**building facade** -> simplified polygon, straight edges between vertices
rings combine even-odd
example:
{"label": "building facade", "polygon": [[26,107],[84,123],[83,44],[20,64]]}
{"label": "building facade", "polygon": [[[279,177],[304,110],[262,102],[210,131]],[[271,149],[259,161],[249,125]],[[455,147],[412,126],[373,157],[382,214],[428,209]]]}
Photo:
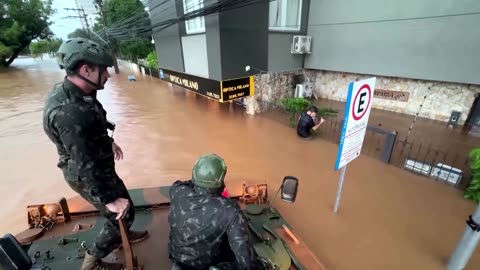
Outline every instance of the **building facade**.
{"label": "building facade", "polygon": [[[373,76],[377,76],[376,95],[372,104],[376,108],[420,116],[442,121],[449,121],[452,112],[459,112],[459,124],[466,123],[480,125],[480,104],[478,96],[480,89],[480,56],[477,49],[480,39],[479,21],[480,1],[424,0],[420,1],[370,0],[361,1],[345,0],[330,1],[324,0],[271,0],[182,22],[154,34],[159,65],[164,68],[216,80],[223,80],[257,74],[255,81],[255,96],[247,98],[248,111],[252,113],[264,111],[268,104],[283,96],[293,95],[300,74],[302,78],[301,82],[317,97],[345,101],[348,82]],[[161,0],[149,2],[152,24],[168,19],[179,17],[217,2],[216,0],[183,0],[181,5],[172,0],[161,8],[154,9]],[[302,54],[292,53],[293,36],[311,36],[310,52]],[[251,70],[247,72],[245,66],[250,66]]]}

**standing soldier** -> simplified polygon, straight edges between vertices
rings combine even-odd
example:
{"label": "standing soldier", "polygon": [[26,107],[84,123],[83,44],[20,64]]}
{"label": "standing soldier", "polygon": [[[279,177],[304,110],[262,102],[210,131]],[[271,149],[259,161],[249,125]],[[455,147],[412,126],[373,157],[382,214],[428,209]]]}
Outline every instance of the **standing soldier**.
{"label": "standing soldier", "polygon": [[[121,244],[118,221],[123,218],[129,229],[133,222],[135,214],[133,204],[125,185],[115,171],[115,160],[123,159],[123,153],[121,149],[107,133],[107,129],[113,130],[114,126],[107,121],[106,112],[96,97],[96,91],[104,88],[105,83],[110,76],[106,68],[113,66],[113,61],[111,56],[97,44],[87,39],[77,38],[67,40],[62,44],[57,53],[57,61],[61,69],[65,69],[67,74],[63,82],[55,85],[49,94],[45,104],[43,119],[44,130],[57,149],[59,156],[58,166],[62,171],[66,181],[72,189],[98,209],[107,220],[102,229],[96,237],[95,242],[86,254],[81,270],[104,269],[121,269],[122,264],[106,263],[101,260]],[[129,231],[129,239],[132,244],[147,238],[149,232],[145,231],[139,232]]]}

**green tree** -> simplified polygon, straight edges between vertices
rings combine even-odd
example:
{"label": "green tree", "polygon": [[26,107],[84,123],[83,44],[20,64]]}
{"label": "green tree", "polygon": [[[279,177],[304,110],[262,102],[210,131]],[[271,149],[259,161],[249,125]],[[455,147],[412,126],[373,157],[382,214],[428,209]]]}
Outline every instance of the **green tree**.
{"label": "green tree", "polygon": [[27,48],[34,39],[46,39],[53,35],[49,28],[51,24],[50,17],[55,12],[52,8],[52,0],[2,0],[0,7],[0,65],[8,67],[18,56],[19,54]]}
{"label": "green tree", "polygon": [[465,192],[464,197],[470,200],[472,200],[479,204],[480,200],[480,148],[473,148],[468,155],[469,157],[470,164],[469,164],[472,174],[472,178],[468,188],[467,188]]}
{"label": "green tree", "polygon": [[120,57],[126,60],[131,60],[137,62],[138,59],[143,59],[147,57],[148,53],[154,50],[154,46],[151,42],[151,24],[149,16],[145,9],[145,5],[139,0],[105,0],[103,10],[104,16],[105,30],[103,26],[103,19],[99,18],[97,23],[93,27],[98,32],[107,32],[102,35],[108,37],[112,42],[113,47]]}
{"label": "green tree", "polygon": [[43,54],[47,53],[47,41],[45,40],[39,40],[41,41],[33,42],[31,43],[30,48],[31,53],[34,58],[41,57],[39,58],[43,59]]}
{"label": "green tree", "polygon": [[108,44],[106,43],[105,39],[101,38],[97,32],[92,31],[88,31],[84,29],[76,29],[75,31],[67,35],[69,36],[66,37],[71,38],[85,38],[97,43],[98,44],[106,49],[108,48]]}
{"label": "green tree", "polygon": [[84,29],[77,29],[72,32],[68,34],[67,38],[90,38],[90,36],[89,32]]}
{"label": "green tree", "polygon": [[52,56],[54,56],[56,52],[57,52],[63,41],[62,39],[54,39],[50,40],[41,40],[34,42],[31,43],[30,48],[31,55],[35,58],[41,56],[39,57],[43,58],[43,54],[47,53]]}
{"label": "green tree", "polygon": [[119,51],[120,49],[119,53],[122,57],[123,58],[137,62],[136,61],[139,59],[144,59],[148,56],[150,51],[154,49],[150,42],[148,41],[142,40],[144,41],[126,41],[120,42]]}
{"label": "green tree", "polygon": [[147,65],[150,69],[158,70],[157,69],[159,68],[158,63],[157,56],[155,51],[153,51],[149,53],[146,59]]}
{"label": "green tree", "polygon": [[63,42],[63,41],[64,40],[56,38],[58,39],[54,39],[49,41],[48,42],[47,48],[48,46],[48,52],[51,56],[55,56],[56,53]]}

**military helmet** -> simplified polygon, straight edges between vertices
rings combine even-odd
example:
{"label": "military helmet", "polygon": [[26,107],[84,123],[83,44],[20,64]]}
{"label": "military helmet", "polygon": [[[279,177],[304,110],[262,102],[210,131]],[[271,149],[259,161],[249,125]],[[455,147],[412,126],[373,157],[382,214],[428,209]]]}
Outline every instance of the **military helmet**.
{"label": "military helmet", "polygon": [[209,188],[213,189],[220,188],[224,186],[224,176],[225,178],[227,168],[223,158],[215,154],[206,154],[208,155],[201,156],[196,162],[193,168],[192,176],[192,180],[194,185],[205,188]]}
{"label": "military helmet", "polygon": [[56,54],[57,62],[60,68],[68,70],[73,70],[76,64],[80,61],[84,61],[88,63],[99,65],[103,65],[109,67],[113,66],[113,59],[111,55],[107,52],[98,44],[90,40],[83,38],[73,38],[67,40],[61,45]]}

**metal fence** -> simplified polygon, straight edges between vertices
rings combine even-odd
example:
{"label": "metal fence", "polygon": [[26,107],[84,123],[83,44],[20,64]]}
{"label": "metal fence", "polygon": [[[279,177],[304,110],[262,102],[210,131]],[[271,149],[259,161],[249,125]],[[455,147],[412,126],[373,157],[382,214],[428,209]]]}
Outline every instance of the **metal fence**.
{"label": "metal fence", "polygon": [[390,163],[397,166],[402,167],[414,173],[425,176],[444,183],[455,186],[461,189],[465,189],[470,182],[471,172],[469,165],[468,152],[472,146],[469,146],[463,149],[454,147],[447,148],[444,146],[434,145],[410,139],[407,141],[403,138],[397,138],[396,142],[392,150],[392,158]]}
{"label": "metal fence", "polygon": [[138,64],[139,71],[143,71],[140,69],[144,68],[143,69],[146,75],[149,75],[156,78],[160,78],[159,75],[159,70],[153,69],[150,68],[142,64]]}
{"label": "metal fence", "polygon": [[[388,130],[375,126],[368,126],[366,132],[361,154],[369,156],[380,160],[388,164],[396,166],[407,170],[413,173],[427,177],[456,187],[460,189],[464,189],[468,186],[471,176],[471,171],[469,167],[468,151],[475,146],[469,145],[459,148],[454,145],[449,148],[445,146],[435,145],[418,140],[411,136],[409,137],[408,141],[403,138],[395,131]],[[319,136],[338,145],[344,120],[339,119],[328,119],[319,131]]]}

